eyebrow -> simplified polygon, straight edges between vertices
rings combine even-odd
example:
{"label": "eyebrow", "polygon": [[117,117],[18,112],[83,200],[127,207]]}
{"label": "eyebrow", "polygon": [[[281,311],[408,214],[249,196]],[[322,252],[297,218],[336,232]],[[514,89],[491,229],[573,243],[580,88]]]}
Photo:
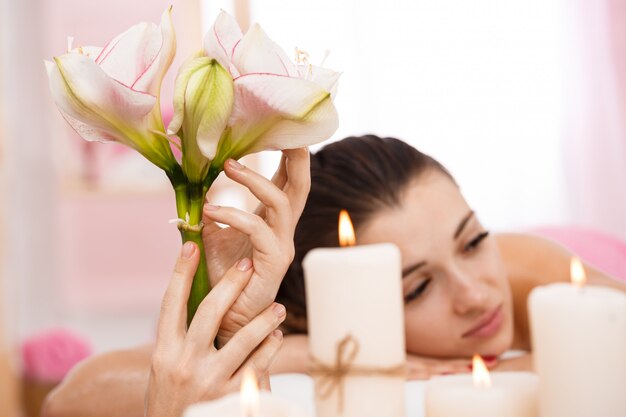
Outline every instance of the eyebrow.
{"label": "eyebrow", "polygon": [[469,221],[474,215],[474,211],[470,211],[461,221],[458,226],[454,234],[454,239],[457,239],[458,237],[462,232],[465,227]]}
{"label": "eyebrow", "polygon": [[409,274],[426,265],[426,263],[427,262],[423,261],[416,264],[412,265],[411,265],[407,267],[402,270],[402,276],[403,278],[407,276]]}
{"label": "eyebrow", "polygon": [[[475,214],[473,210],[465,216],[459,224],[456,231],[455,230],[454,239],[456,239],[460,235],[465,227],[469,221]],[[408,266],[402,270],[402,278],[419,269],[427,264],[425,260],[416,264]]]}

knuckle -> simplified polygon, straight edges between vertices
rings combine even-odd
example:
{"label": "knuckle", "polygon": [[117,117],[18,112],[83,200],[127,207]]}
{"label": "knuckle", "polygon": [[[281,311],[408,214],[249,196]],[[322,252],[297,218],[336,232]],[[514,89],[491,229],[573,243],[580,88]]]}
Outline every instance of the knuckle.
{"label": "knuckle", "polygon": [[200,322],[205,322],[213,320],[219,315],[219,308],[217,304],[207,296],[201,303],[196,312],[194,319]]}
{"label": "knuckle", "polygon": [[151,363],[151,371],[154,373],[160,373],[163,369],[167,369],[167,365],[168,361],[165,355],[159,351],[154,350],[156,351],[152,354]]}
{"label": "knuckle", "polygon": [[191,369],[185,365],[180,363],[171,370],[170,377],[171,382],[175,386],[187,386],[193,379],[193,373]]}
{"label": "knuckle", "polygon": [[175,277],[178,276],[184,276],[187,272],[187,263],[181,260],[178,260],[175,265],[173,272]]}
{"label": "knuckle", "polygon": [[255,230],[260,230],[266,227],[266,223],[265,222],[260,216],[254,215],[251,219],[251,227]]}
{"label": "knuckle", "polygon": [[291,203],[289,197],[283,192],[278,192],[274,198],[274,202],[277,208],[285,209],[290,207]]}
{"label": "knuckle", "polygon": [[222,325],[220,328],[220,332],[227,334],[233,335],[240,329],[244,327],[250,320],[246,314],[238,310],[236,305],[232,307],[227,313],[222,321]]}
{"label": "knuckle", "polygon": [[161,301],[160,310],[162,313],[167,312],[171,310],[173,306],[172,307],[173,302],[170,299],[169,295],[167,293]]}
{"label": "knuckle", "polygon": [[259,368],[259,366],[257,362],[257,358],[254,358],[249,360],[245,363],[245,367],[251,370],[256,377],[259,378],[260,374],[262,373]]}

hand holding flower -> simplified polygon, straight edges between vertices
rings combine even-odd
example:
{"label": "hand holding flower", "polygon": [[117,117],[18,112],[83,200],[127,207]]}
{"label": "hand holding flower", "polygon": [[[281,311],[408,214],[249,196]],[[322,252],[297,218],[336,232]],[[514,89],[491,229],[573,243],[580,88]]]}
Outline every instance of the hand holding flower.
{"label": "hand holding flower", "polygon": [[194,319],[186,331],[186,302],[194,274],[201,255],[195,244],[188,242],[184,246],[175,268],[174,274],[163,297],[156,344],[152,357],[150,376],[146,397],[145,415],[149,417],[179,417],[188,405],[204,400],[214,399],[239,389],[244,367],[251,367],[259,377],[267,375],[269,367],[282,342],[282,333],[274,329],[285,319],[285,308],[277,303],[267,308],[234,335],[231,341],[218,350],[213,345],[212,341],[216,336],[222,319],[248,282],[253,272],[251,260],[243,259],[230,268],[200,306]]}
{"label": "hand holding flower", "polygon": [[[242,327],[273,302],[283,277],[292,260],[294,252],[293,238],[297,221],[304,207],[310,186],[309,155],[307,149],[284,150],[281,163],[272,181],[232,160],[227,161],[225,165],[225,173],[231,179],[247,187],[262,202],[255,214],[229,207],[205,206],[203,221],[205,225],[202,236],[208,251],[220,248],[208,253],[210,276],[217,277],[222,276],[227,267],[241,257],[251,257],[254,267],[254,273],[240,296],[225,316],[218,335],[218,344],[223,345]],[[227,224],[227,228],[220,228],[215,222]]]}

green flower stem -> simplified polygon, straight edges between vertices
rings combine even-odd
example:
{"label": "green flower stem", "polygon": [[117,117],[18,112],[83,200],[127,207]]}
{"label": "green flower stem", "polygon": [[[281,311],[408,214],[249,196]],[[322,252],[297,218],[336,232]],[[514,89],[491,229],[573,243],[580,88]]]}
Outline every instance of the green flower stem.
{"label": "green flower stem", "polygon": [[181,232],[183,242],[193,241],[196,244],[201,255],[198,267],[194,277],[187,305],[187,325],[189,326],[201,302],[209,292],[211,288],[202,236],[201,222],[202,218],[202,211],[204,203],[204,195],[202,185],[188,184],[187,191],[188,202],[187,209],[182,218],[184,219],[188,216],[187,224],[183,225]]}
{"label": "green flower stem", "polygon": [[178,218],[182,220],[186,220],[186,215],[189,211],[189,200],[187,195],[188,193],[188,184],[178,184],[174,186],[176,202],[176,206]]}
{"label": "green flower stem", "polygon": [[170,175],[170,179],[175,191],[176,201],[176,205],[178,217],[186,222],[180,228],[183,244],[188,241],[192,241],[196,244],[201,255],[199,264],[193,280],[191,289],[187,305],[187,325],[189,326],[201,302],[211,290],[210,278],[209,276],[206,255],[202,238],[202,212],[207,192],[222,169],[211,168],[208,173],[205,181],[201,184],[191,184],[183,177],[176,175]]}
{"label": "green flower stem", "polygon": [[189,326],[200,304],[205,297],[210,292],[211,288],[203,242],[202,240],[201,231],[182,231],[182,236],[183,242],[193,241],[197,245],[201,255],[198,267],[192,283],[192,285],[187,305],[187,326]]}

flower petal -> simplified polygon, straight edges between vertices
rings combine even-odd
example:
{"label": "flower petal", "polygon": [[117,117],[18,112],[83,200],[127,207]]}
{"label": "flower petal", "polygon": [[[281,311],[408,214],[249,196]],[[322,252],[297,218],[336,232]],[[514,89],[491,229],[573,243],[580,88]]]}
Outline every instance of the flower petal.
{"label": "flower petal", "polygon": [[214,59],[204,56],[199,56],[187,61],[181,68],[176,80],[174,104],[175,113],[168,129],[168,134],[178,134],[183,148],[183,169],[189,179],[193,182],[200,182],[205,178],[208,165],[208,160],[213,158],[221,135],[226,126],[233,107],[233,83],[231,75]]}
{"label": "flower petal", "polygon": [[[55,58],[56,65],[50,62],[46,63],[48,71],[50,88],[55,102],[64,115],[93,127],[95,132],[101,130],[110,131],[123,131],[132,126],[141,128],[144,123],[146,115],[150,113],[156,102],[156,98],[151,95],[135,91],[108,77],[96,63],[85,55],[69,53]],[[90,140],[97,140],[90,133],[85,139]],[[102,137],[104,141],[111,140],[107,137]]]}
{"label": "flower petal", "polygon": [[116,37],[107,44],[99,56],[95,60],[107,75],[112,78],[127,86],[132,86],[139,77],[145,72],[148,67],[156,58],[161,48],[162,43],[162,37],[161,30],[153,23],[142,22],[135,25]]}
{"label": "flower petal", "polygon": [[59,108],[60,113],[72,128],[84,139],[88,141],[95,141],[104,143],[111,142],[118,142],[132,147],[132,144],[122,135],[118,132],[99,128],[86,124],[74,118]]}
{"label": "flower petal", "polygon": [[286,149],[307,146],[328,139],[338,128],[338,116],[330,93],[309,81],[281,76],[261,74],[250,74],[235,79],[235,106],[229,124],[232,133],[227,139],[230,143],[221,144],[218,153],[225,152],[229,153],[228,157],[238,158],[246,154],[268,149]]}
{"label": "flower petal", "polygon": [[80,46],[82,47],[75,48],[70,51],[70,53],[85,55],[93,60],[95,60],[101,53],[103,49],[103,48],[99,47],[89,46]]}
{"label": "flower petal", "polygon": [[322,67],[310,65],[308,71],[308,75],[306,79],[315,83],[327,91],[329,91],[334,100],[337,92],[338,83],[341,73]]}
{"label": "flower petal", "polygon": [[239,76],[239,73],[233,73],[230,63],[231,63],[233,52],[236,46],[243,36],[240,28],[234,17],[223,11],[218,16],[214,23],[205,36],[204,41],[204,49],[208,56],[217,60],[224,68],[229,69],[234,77]]}
{"label": "flower petal", "polygon": [[194,55],[183,63],[179,70],[175,80],[174,94],[173,101],[174,113],[167,129],[167,135],[176,135],[182,127],[185,114],[185,97],[188,80],[199,67],[196,60],[201,55]]}
{"label": "flower petal", "polygon": [[277,74],[291,76],[297,76],[297,71],[295,66],[280,47],[269,38],[258,24],[254,24],[248,31],[236,47],[234,53],[232,61],[240,74],[257,73],[262,73]]}
{"label": "flower petal", "polygon": [[[152,60],[138,77],[132,86],[133,89],[140,91],[147,92],[155,96],[159,96],[161,82],[169,68],[174,58],[176,51],[176,38],[171,16],[171,6],[162,14],[161,22],[159,27],[161,32],[159,50]],[[155,36],[152,42],[158,38]],[[149,56],[143,57],[147,59],[150,56],[151,52]]]}
{"label": "flower petal", "polygon": [[203,103],[199,106],[206,109],[203,113],[197,131],[197,144],[202,153],[210,159],[214,158],[220,137],[227,125],[234,103],[234,89],[232,79],[229,73],[215,61],[213,61],[211,73],[204,77],[197,76],[191,78],[188,89],[196,97],[201,95]]}

